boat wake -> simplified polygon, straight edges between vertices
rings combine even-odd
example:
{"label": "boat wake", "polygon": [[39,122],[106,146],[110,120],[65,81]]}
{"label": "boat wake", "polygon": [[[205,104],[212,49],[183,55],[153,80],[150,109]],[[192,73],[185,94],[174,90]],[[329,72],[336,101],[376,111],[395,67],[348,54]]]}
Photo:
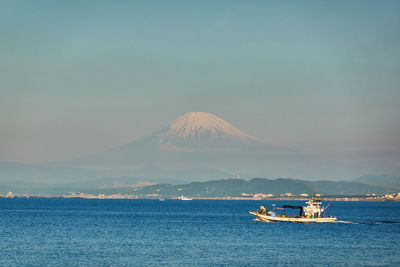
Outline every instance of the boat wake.
{"label": "boat wake", "polygon": [[[400,222],[396,221],[344,221],[338,220],[340,221],[331,221],[327,223],[345,224],[351,224],[368,225],[380,225],[387,224],[396,225],[400,225]],[[257,218],[252,221],[256,222],[266,222]]]}
{"label": "boat wake", "polygon": [[331,223],[348,224],[356,224],[373,225],[391,224],[394,225],[400,225],[400,222],[396,221],[335,221]]}
{"label": "boat wake", "polygon": [[344,224],[360,224],[358,222],[346,221],[340,221],[338,220],[333,223]]}

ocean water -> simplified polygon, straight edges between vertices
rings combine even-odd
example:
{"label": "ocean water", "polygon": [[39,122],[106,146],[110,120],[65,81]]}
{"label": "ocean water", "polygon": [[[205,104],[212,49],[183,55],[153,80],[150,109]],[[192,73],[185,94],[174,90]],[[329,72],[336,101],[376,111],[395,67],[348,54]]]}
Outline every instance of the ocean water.
{"label": "ocean water", "polygon": [[0,266],[7,266],[244,266],[293,265],[308,266],[312,265],[333,266],[387,265],[400,266],[400,202],[333,202],[326,214],[338,216],[339,223],[309,224],[255,222],[253,216],[247,211],[258,209],[258,205],[285,204],[303,205],[303,202],[275,201],[246,201],[200,200],[187,201],[173,200],[112,200],[68,199],[0,199]]}

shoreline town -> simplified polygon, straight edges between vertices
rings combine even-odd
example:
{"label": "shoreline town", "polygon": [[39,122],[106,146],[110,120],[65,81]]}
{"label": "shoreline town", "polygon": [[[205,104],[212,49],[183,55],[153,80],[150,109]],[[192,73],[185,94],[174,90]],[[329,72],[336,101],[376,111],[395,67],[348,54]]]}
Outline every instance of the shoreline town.
{"label": "shoreline town", "polygon": [[[102,194],[95,195],[95,194],[76,193],[72,192],[64,195],[57,195],[37,194],[33,195],[21,194],[14,194],[9,192],[5,195],[0,194],[0,198],[70,198],[93,199],[157,199],[161,200],[170,199],[180,199],[180,196],[166,196],[155,194],[140,195],[128,194],[112,194],[108,195]],[[238,197],[229,196],[219,197],[190,196],[190,199],[197,200],[261,200],[284,201],[307,201],[313,197],[306,194],[294,195],[290,193],[280,194],[281,195],[263,194],[250,194],[242,193],[242,195]],[[316,195],[323,201],[400,201],[400,192],[397,193],[381,195],[371,194],[354,196],[350,195],[331,196],[319,194]]]}

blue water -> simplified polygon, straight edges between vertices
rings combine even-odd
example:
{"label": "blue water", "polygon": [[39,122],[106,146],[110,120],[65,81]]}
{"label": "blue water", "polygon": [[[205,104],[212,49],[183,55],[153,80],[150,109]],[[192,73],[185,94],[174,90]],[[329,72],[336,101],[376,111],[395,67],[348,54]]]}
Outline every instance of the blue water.
{"label": "blue water", "polygon": [[161,202],[157,200],[99,200],[77,199],[0,199],[0,266],[154,266],[160,265],[175,266],[238,266],[299,265],[400,265],[400,202],[334,202],[327,214],[335,215],[343,222],[319,224],[272,223],[255,222],[247,211],[257,209],[261,205],[302,204],[302,202],[196,200],[190,201],[168,200]]}

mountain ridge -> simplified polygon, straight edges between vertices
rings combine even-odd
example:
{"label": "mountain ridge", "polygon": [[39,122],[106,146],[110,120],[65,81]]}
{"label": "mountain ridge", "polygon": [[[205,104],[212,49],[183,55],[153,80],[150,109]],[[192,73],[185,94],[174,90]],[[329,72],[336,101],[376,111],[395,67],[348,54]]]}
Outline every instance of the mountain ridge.
{"label": "mountain ridge", "polygon": [[332,181],[310,181],[288,178],[267,179],[263,178],[254,178],[248,181],[240,179],[230,179],[216,180],[204,182],[194,182],[186,184],[173,186],[168,184],[154,185],[142,188],[134,193],[148,195],[155,194],[164,197],[171,197],[181,195],[196,197],[241,197],[242,193],[251,194],[257,194],[257,193],[278,195],[281,194],[290,193],[297,195],[304,193],[311,195],[316,187],[318,187],[318,193],[326,195],[362,195],[374,193],[379,194],[385,194],[390,190],[383,188],[354,182]]}
{"label": "mountain ridge", "polygon": [[351,195],[384,194],[394,192],[393,190],[356,182],[332,181],[311,181],[289,178],[278,178],[274,179],[260,178],[253,178],[249,180],[238,179],[236,178],[212,180],[203,182],[192,182],[180,184],[176,184],[158,183],[153,185],[149,182],[137,178],[127,177],[119,177],[117,178],[105,178],[80,183],[60,184],[48,184],[30,183],[15,181],[12,183],[5,183],[0,181],[0,193],[4,194],[10,191],[17,194],[49,194],[61,196],[73,192],[88,194],[104,194],[108,195],[113,194],[124,194],[135,195],[140,198],[145,198],[153,196],[170,198],[182,195],[197,197],[240,197],[244,194],[271,194],[276,195],[290,193],[297,195],[305,193],[311,195],[317,186],[319,193],[326,195],[347,196]]}

